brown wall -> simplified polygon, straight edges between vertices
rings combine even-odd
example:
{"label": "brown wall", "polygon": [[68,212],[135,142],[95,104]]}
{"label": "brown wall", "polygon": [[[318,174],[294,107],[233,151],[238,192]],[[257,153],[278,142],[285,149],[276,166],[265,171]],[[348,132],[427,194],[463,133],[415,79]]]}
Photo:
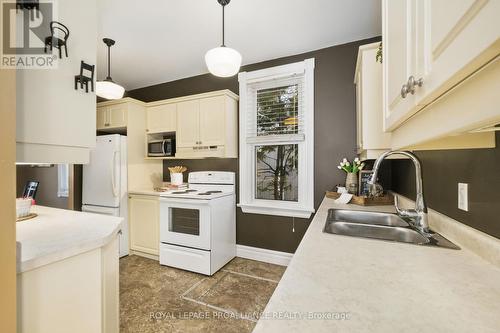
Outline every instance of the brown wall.
{"label": "brown wall", "polygon": [[17,166],[17,196],[19,197],[23,194],[24,187],[27,181],[34,180],[40,182],[36,196],[36,203],[39,205],[64,209],[68,209],[68,198],[58,198],[57,193],[58,179],[57,166],[49,167],[32,167],[23,165],[21,166]]}
{"label": "brown wall", "polygon": [[[307,53],[244,66],[241,71],[249,71],[301,61],[310,57],[315,57],[315,207],[318,208],[325,191],[345,181],[345,175],[336,168],[337,163],[344,157],[353,158],[355,149],[355,92],[353,82],[358,46],[380,40],[375,38],[327,48]],[[237,219],[237,244],[288,252],[294,252],[308,227],[310,220],[295,218],[295,232],[292,232],[292,218],[250,214],[244,214],[238,208]],[[229,89],[238,94],[238,84],[237,77],[223,79],[208,74],[129,91],[128,96],[147,102],[223,89]],[[164,167],[182,164],[188,167],[190,171],[203,170],[217,170],[238,171],[238,160],[207,159],[200,160],[164,161]],[[168,177],[168,173],[164,171],[164,177]]]}
{"label": "brown wall", "polygon": [[[429,207],[468,225],[500,239],[500,133],[496,133],[496,148],[492,149],[449,150],[437,151],[421,151],[416,153],[422,162],[425,198]],[[392,160],[392,187],[395,191],[415,200],[415,183],[414,170],[410,160]],[[469,211],[467,212],[458,209],[458,182],[469,183]]]}

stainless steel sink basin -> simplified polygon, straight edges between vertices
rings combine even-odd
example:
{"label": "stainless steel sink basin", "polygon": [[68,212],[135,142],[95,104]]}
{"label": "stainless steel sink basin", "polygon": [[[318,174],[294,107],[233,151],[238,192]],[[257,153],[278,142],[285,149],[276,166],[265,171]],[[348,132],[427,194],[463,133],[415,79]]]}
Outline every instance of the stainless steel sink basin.
{"label": "stainless steel sink basin", "polygon": [[459,249],[458,247],[440,235],[431,231],[431,232],[423,234],[411,226],[409,218],[403,218],[395,214],[374,212],[329,209],[328,216],[323,232],[333,234],[366,238],[370,238],[391,241],[415,244],[420,245],[428,245],[455,249]]}

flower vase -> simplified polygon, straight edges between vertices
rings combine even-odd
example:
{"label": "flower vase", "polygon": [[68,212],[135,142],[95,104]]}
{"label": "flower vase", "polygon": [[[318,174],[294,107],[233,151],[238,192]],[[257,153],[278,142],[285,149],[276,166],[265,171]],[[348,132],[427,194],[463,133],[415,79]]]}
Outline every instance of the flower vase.
{"label": "flower vase", "polygon": [[358,189],[358,178],[357,173],[347,173],[346,178],[346,188],[350,194],[357,195]]}

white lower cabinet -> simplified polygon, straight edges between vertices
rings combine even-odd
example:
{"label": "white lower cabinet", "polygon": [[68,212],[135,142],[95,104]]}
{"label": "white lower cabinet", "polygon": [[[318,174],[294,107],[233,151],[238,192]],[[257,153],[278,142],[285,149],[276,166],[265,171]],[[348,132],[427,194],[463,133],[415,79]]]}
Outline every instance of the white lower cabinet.
{"label": "white lower cabinet", "polygon": [[118,239],[116,237],[105,246],[18,274],[17,279],[17,333],[61,333],[65,332],[80,333],[119,333],[119,258]]}
{"label": "white lower cabinet", "polygon": [[130,250],[157,256],[159,253],[159,244],[160,240],[159,235],[159,196],[135,195],[129,195],[129,217],[130,239]]}

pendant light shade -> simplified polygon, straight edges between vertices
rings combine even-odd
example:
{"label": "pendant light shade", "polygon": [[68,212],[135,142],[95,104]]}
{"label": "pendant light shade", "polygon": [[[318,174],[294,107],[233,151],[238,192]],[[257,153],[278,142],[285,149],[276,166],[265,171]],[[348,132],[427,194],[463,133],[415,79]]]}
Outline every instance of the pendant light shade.
{"label": "pendant light shade", "polygon": [[222,46],[209,50],[205,55],[205,62],[210,73],[219,77],[230,77],[235,75],[239,72],[242,60],[242,57],[240,53],[234,49],[225,46],[224,17],[224,9],[227,4],[229,4],[230,0],[217,0],[222,7]]}
{"label": "pendant light shade", "polygon": [[234,49],[224,46],[214,48],[208,51],[205,56],[205,59],[208,69],[213,75],[221,77],[230,77],[236,75],[239,71],[242,62],[242,58],[239,52]]}
{"label": "pendant light shade", "polygon": [[107,99],[119,99],[123,97],[125,90],[123,87],[111,81],[103,80],[105,81],[98,81],[96,84],[96,94],[100,97]]}
{"label": "pendant light shade", "polygon": [[104,38],[103,41],[108,47],[108,74],[105,80],[96,82],[96,92],[97,96],[107,99],[119,99],[123,97],[125,91],[124,87],[121,86],[113,82],[110,73],[110,48],[115,44],[114,40],[108,38]]}

